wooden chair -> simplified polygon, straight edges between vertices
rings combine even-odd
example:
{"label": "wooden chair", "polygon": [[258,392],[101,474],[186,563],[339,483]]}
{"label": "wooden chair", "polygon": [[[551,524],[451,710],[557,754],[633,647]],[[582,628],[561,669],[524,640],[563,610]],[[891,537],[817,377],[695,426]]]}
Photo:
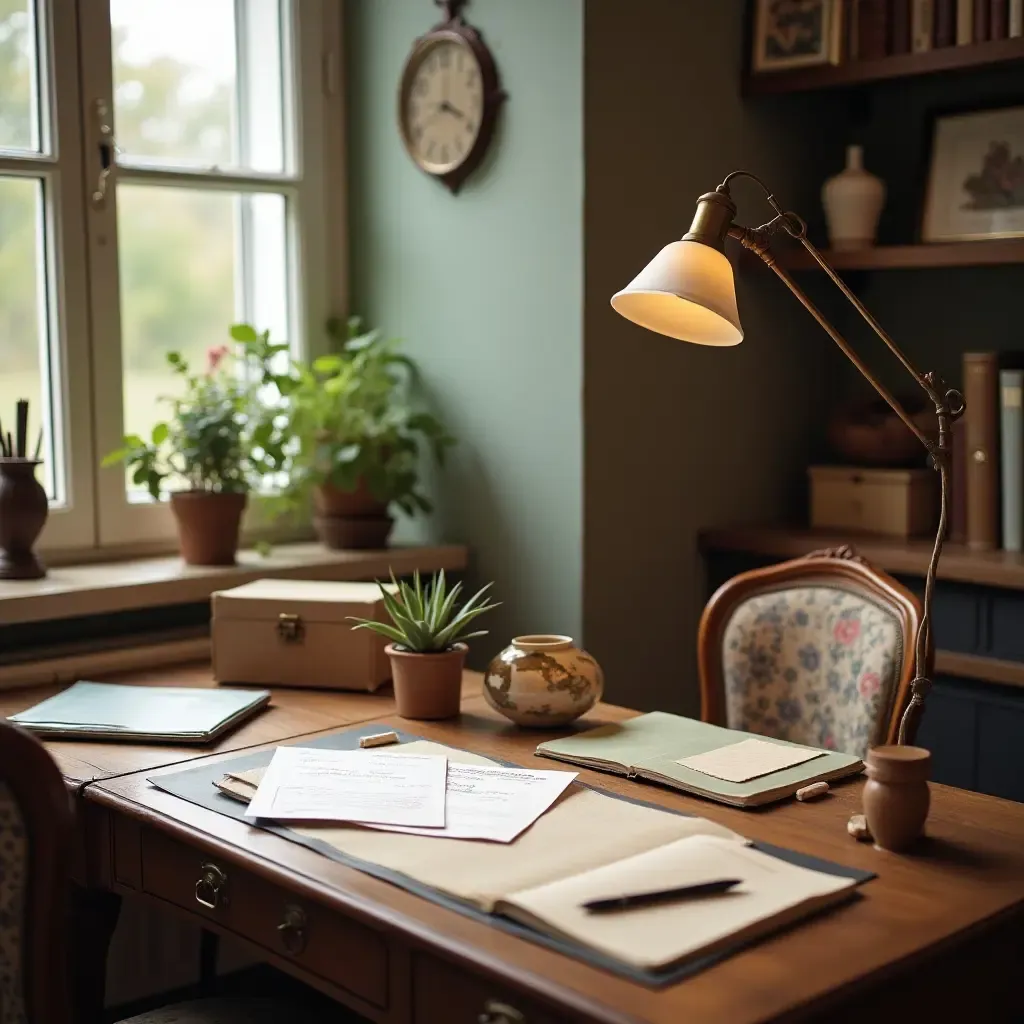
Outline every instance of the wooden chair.
{"label": "wooden chair", "polygon": [[914,665],[914,640],[922,612],[917,598],[894,579],[870,566],[848,546],[813,553],[805,557],[739,575],[719,588],[704,610],[697,637],[703,720],[750,732],[863,756],[872,745],[896,742],[900,718],[908,700]]}
{"label": "wooden chair", "polygon": [[[70,884],[70,861],[74,824],[74,806],[57,766],[38,739],[14,726],[0,721],[0,1024],[71,1024],[74,1020],[69,993],[67,928]],[[181,1003],[136,1016],[121,1024],[309,1024],[310,1018],[293,1004],[264,999],[222,998]],[[340,1006],[329,1018],[335,1022],[349,1019]]]}

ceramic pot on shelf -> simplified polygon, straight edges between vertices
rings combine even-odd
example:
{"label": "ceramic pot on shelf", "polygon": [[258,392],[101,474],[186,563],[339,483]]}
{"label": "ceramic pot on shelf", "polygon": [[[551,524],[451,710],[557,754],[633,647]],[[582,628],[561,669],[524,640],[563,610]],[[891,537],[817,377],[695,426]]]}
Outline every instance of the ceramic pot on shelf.
{"label": "ceramic pot on shelf", "polygon": [[35,477],[35,470],[41,463],[36,460],[24,458],[0,458],[0,579],[13,580],[39,579],[46,575],[46,570],[33,551],[33,547],[41,532],[48,516],[48,500],[45,490]]}
{"label": "ceramic pot on shelf", "polygon": [[319,485],[313,492],[314,514],[314,526],[321,543],[330,550],[363,549],[381,549],[386,547],[394,522],[387,510],[387,503],[375,499],[362,478],[354,491],[343,491],[330,484]]}
{"label": "ceramic pot on shelf", "polygon": [[902,744],[875,747],[868,752],[866,762],[867,781],[863,793],[863,806],[868,827],[877,847],[894,852],[904,851],[921,836],[930,806],[930,793],[927,781],[930,773],[931,755],[927,749]]}
{"label": "ceramic pot on shelf", "polygon": [[847,146],[847,162],[844,170],[826,181],[822,190],[822,199],[825,211],[831,248],[842,251],[866,248],[875,244],[878,221],[885,200],[886,188],[881,179],[863,168],[863,148],[858,145]]}
{"label": "ceramic pot on shelf", "polygon": [[391,664],[394,693],[398,716],[418,720],[435,720],[456,717],[460,712],[462,677],[466,654],[468,649],[465,643],[457,643],[447,650],[436,653],[418,653],[405,650],[392,643],[385,648]]}
{"label": "ceramic pot on shelf", "polygon": [[517,637],[489,663],[484,678],[484,695],[489,704],[500,713],[519,725],[538,727],[558,727],[574,720],[590,709],[602,697],[604,681],[603,672],[592,656],[575,646],[572,637],[538,634]]}
{"label": "ceramic pot on shelf", "polygon": [[247,493],[225,493],[201,491],[182,491],[171,494],[171,506],[177,525],[180,552],[185,563],[191,565],[214,566],[235,565],[242,517],[247,501]]}

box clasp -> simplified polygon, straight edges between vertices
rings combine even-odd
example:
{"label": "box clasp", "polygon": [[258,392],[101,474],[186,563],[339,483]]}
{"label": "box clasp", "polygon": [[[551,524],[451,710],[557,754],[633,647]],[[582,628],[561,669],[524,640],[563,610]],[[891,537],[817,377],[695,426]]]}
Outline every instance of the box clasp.
{"label": "box clasp", "polygon": [[301,643],[304,638],[305,629],[301,618],[298,614],[282,613],[278,615],[277,632],[281,641],[285,643]]}

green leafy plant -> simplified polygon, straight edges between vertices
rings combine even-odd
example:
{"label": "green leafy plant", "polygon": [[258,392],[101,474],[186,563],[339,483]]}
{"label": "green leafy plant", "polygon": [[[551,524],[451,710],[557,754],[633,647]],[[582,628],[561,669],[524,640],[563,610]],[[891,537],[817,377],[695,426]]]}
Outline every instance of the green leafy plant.
{"label": "green leafy plant", "polygon": [[291,506],[304,506],[315,487],[328,486],[350,493],[364,485],[378,502],[396,505],[409,515],[431,511],[431,505],[419,486],[420,453],[424,448],[443,466],[445,453],[454,442],[438,419],[413,401],[415,364],[399,350],[399,341],[383,337],[379,331],[363,332],[359,317],[350,319],[346,326],[336,319],[329,322],[328,331],[339,351],[315,359],[311,364],[293,363],[285,401],[286,432],[295,440],[289,455],[285,502]]}
{"label": "green leafy plant", "polygon": [[284,466],[286,437],[281,416],[282,388],[287,389],[289,378],[275,373],[273,367],[289,349],[286,344],[271,343],[268,332],[258,333],[246,324],[230,328],[234,346],[222,345],[208,349],[205,369],[196,373],[179,352],[169,352],[166,358],[171,370],[182,382],[181,395],[160,399],[171,407],[172,415],[154,426],[149,441],[137,435],[125,435],[122,447],[108,454],[101,463],[104,467],[124,463],[132,474],[132,481],[158,500],[169,483],[188,490],[221,493],[244,493]]}
{"label": "green leafy plant", "polygon": [[442,569],[424,588],[418,570],[411,585],[407,581],[397,582],[391,573],[392,592],[377,580],[384,603],[392,624],[367,619],[351,618],[357,625],[352,629],[368,629],[387,638],[405,650],[416,653],[438,653],[450,649],[455,643],[486,634],[486,629],[466,633],[467,628],[479,616],[499,606],[484,599],[492,584],[488,583],[457,609],[456,604],[463,587],[460,582],[448,590],[444,573]]}

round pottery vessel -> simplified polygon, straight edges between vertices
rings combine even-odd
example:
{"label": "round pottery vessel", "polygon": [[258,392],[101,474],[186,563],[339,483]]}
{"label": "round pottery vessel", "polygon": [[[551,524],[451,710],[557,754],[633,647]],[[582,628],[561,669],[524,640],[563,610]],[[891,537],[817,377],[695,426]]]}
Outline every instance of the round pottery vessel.
{"label": "round pottery vessel", "polygon": [[879,217],[885,200],[886,188],[882,180],[864,169],[862,146],[851,145],[847,147],[846,168],[823,185],[822,195],[831,247],[840,251],[866,248],[874,244]]}
{"label": "round pottery vessel", "polygon": [[930,774],[931,754],[925,749],[911,746],[889,745],[874,748],[867,753],[866,764],[868,779],[863,792],[863,807],[868,826],[878,848],[896,852],[904,851],[920,837],[929,811],[930,795],[927,780]]}
{"label": "round pottery vessel", "polygon": [[603,672],[593,657],[576,647],[569,636],[537,634],[517,637],[490,662],[484,677],[484,696],[493,708],[517,724],[534,727],[558,727],[572,721],[587,711],[602,697],[604,681]]}
{"label": "round pottery vessel", "polygon": [[466,654],[468,649],[465,643],[458,643],[448,650],[437,653],[414,653],[390,643],[385,649],[391,663],[394,692],[398,714],[405,718],[419,720],[433,720],[453,717],[460,714],[462,676]]}
{"label": "round pottery vessel", "polygon": [[360,478],[354,491],[344,491],[331,484],[323,484],[316,487],[313,492],[314,509],[318,516],[327,517],[370,517],[379,518],[385,516],[387,511],[387,503],[374,498],[365,480]]}
{"label": "round pottery vessel", "polygon": [[[920,465],[923,461],[923,449],[917,438],[882,399],[867,399],[840,404],[830,415],[827,426],[828,440],[833,451],[853,466],[897,466]],[[936,437],[936,415],[918,398],[897,396],[916,426],[927,436]]]}
{"label": "round pottery vessel", "polygon": [[331,516],[315,515],[313,519],[315,530],[322,544],[330,550],[378,550],[386,547],[395,521],[389,515],[375,516]]}
{"label": "round pottery vessel", "polygon": [[171,507],[176,520],[181,554],[186,564],[208,566],[235,565],[238,548],[241,520],[247,501],[247,493],[220,493],[200,491],[184,491],[171,494]]}
{"label": "round pottery vessel", "polygon": [[37,579],[46,576],[46,571],[32,549],[48,517],[48,500],[45,490],[35,477],[35,468],[42,463],[36,460],[17,458],[0,458],[0,579],[16,580]]}

